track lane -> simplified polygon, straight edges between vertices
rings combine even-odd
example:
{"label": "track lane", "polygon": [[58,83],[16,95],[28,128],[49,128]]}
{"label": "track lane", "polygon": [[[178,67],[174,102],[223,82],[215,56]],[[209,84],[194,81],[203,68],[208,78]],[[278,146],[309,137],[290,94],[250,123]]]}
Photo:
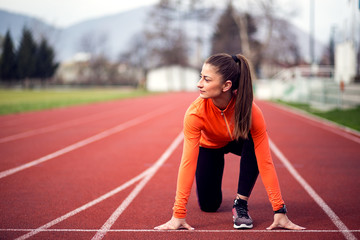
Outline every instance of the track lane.
{"label": "track lane", "polygon": [[[331,238],[339,239],[343,238],[342,234],[347,231],[338,230],[325,213],[314,201],[303,188],[294,178],[274,154],[273,153],[274,162],[278,169],[280,182],[285,201],[289,204],[290,216],[296,223],[307,227],[311,233],[318,231],[319,233],[323,230],[322,235]],[[208,215],[197,210],[196,198],[192,197],[193,206],[189,201],[189,212],[188,220],[191,225],[196,228],[196,223],[200,223],[200,227],[210,228],[216,225],[217,229],[227,229],[232,227],[228,216],[222,218],[223,206],[219,211],[221,213],[216,213],[214,219],[213,219],[203,215]],[[262,184],[259,179],[251,199],[255,201],[256,209],[252,210],[252,215],[256,220],[259,228],[264,229],[271,224],[272,217],[272,213],[266,210],[271,209],[270,204],[265,204],[264,201],[267,197],[263,188]],[[164,203],[160,203],[158,207],[152,206],[154,210],[148,214],[151,215],[161,216],[162,221],[157,221],[159,224],[168,220],[171,215],[171,211],[165,216],[160,212],[156,214],[156,209],[161,209]],[[294,119],[280,121],[278,116],[281,112],[275,112],[270,125],[280,123],[280,127],[284,127],[284,123],[291,124]],[[143,202],[139,200],[139,206],[135,206],[124,214],[124,221],[131,216],[134,218],[136,212],[140,209]],[[231,194],[224,198],[224,204],[228,205],[224,211],[228,213],[231,211],[231,202],[234,194]],[[169,199],[166,204],[171,207],[172,206],[176,183],[172,180],[172,185],[173,193],[164,197]],[[144,215],[133,221],[139,223],[136,225],[147,226],[146,223],[154,221],[151,219],[144,219]],[[290,143],[282,137],[286,131],[286,129],[282,131],[278,131],[278,135],[275,134],[278,141],[283,144]],[[306,163],[301,162],[302,158],[295,158],[296,162],[292,161],[295,168],[302,170]],[[302,143],[306,146],[311,144],[302,141],[301,137],[296,137],[294,138],[297,142],[297,146],[301,149]],[[258,188],[262,188],[262,200],[256,203],[259,193],[255,190]],[[350,229],[350,230],[357,234],[358,230],[357,231],[358,226],[353,226],[348,224]],[[354,210],[353,216],[356,215],[357,205],[353,204],[352,212]],[[268,221],[260,219],[267,219],[263,212],[269,212],[268,214],[270,217]],[[163,193],[165,189],[164,188],[167,181],[159,187]],[[316,134],[316,129],[309,128],[311,133]],[[305,236],[300,233],[294,233],[290,235]],[[317,239],[319,235],[311,237],[309,239]],[[309,178],[305,171],[303,174],[305,178]],[[158,184],[164,182],[161,180],[155,180]],[[152,194],[149,192],[144,194],[144,196],[148,196]],[[301,128],[294,128],[295,131],[303,130]],[[230,169],[237,169],[236,164]],[[194,216],[191,216],[191,211],[195,211]],[[327,195],[326,198],[332,198],[332,195]],[[233,187],[233,189],[236,189],[236,181]],[[323,196],[329,193],[321,192]],[[271,126],[269,132],[274,131]],[[300,136],[304,135],[307,136],[309,135],[299,133]],[[332,133],[332,137],[339,137]],[[227,175],[225,172],[224,177],[224,182]],[[323,183],[319,185],[315,185],[321,188]],[[150,190],[154,190],[154,186],[151,186]],[[211,225],[214,220],[217,224]],[[288,153],[293,153],[293,151],[285,151]],[[275,110],[272,109],[267,109],[271,112]],[[236,171],[232,176],[237,176]],[[349,188],[355,187],[354,183]],[[195,196],[194,191],[193,189],[192,196]],[[336,213],[342,213],[342,211],[336,211]],[[343,174],[345,179],[348,176]],[[318,155],[315,150],[314,155]],[[266,209],[264,205],[269,205]],[[343,219],[343,214],[341,214],[341,219]],[[354,222],[358,225],[358,220]],[[121,225],[116,229],[121,229]],[[354,146],[348,148],[354,149]],[[280,236],[274,236],[275,239]],[[131,222],[130,224],[129,229],[131,229]],[[289,113],[281,113],[286,115]],[[345,139],[345,141],[349,141],[349,139]],[[311,212],[311,216],[309,216],[309,212]],[[201,215],[203,217],[196,218]],[[350,155],[354,153],[351,151]],[[177,173],[172,172],[173,175]],[[347,171],[346,167],[344,171]],[[169,180],[170,176],[167,177]]]}
{"label": "track lane", "polygon": [[[324,127],[321,123],[312,121],[307,118],[292,114],[272,104],[261,102],[259,104],[268,120],[267,121],[269,132],[276,144],[297,169],[305,179],[338,216],[349,229],[359,229],[359,221],[356,213],[359,209],[356,203],[360,201],[360,196],[353,192],[358,192],[358,188],[360,181],[358,177],[360,164],[360,152],[359,143],[351,139],[338,134],[339,129],[335,130],[328,126]],[[346,202],[346,207],[343,206]]]}
{"label": "track lane", "polygon": [[[128,108],[132,106],[134,107],[138,107],[144,104],[144,101],[151,106],[159,104],[160,105],[164,104],[162,101],[168,98],[172,94],[159,94],[161,95],[147,96],[137,98],[123,99],[99,103],[87,104],[62,108],[30,112],[0,116],[0,129],[3,129],[0,133],[0,138],[25,132],[30,130],[46,128],[46,127],[55,126],[68,121],[78,121],[79,119],[94,118],[97,114],[101,116],[110,116],[115,111],[129,110]],[[134,111],[128,111],[129,114],[134,113]]]}
{"label": "track lane", "polygon": [[[91,199],[112,188],[124,180],[132,178],[140,171],[149,167],[159,156],[163,150],[169,143],[171,136],[181,131],[183,114],[189,103],[184,98],[176,105],[172,103],[172,110],[168,113],[143,123],[138,126],[100,141],[89,146],[67,154],[54,161],[47,162],[22,173],[0,180],[1,195],[5,198],[1,205],[3,216],[7,216],[7,221],[1,221],[3,228],[13,224],[31,227],[38,226],[47,219],[61,215],[65,209],[73,209],[86,199]],[[29,201],[24,202],[17,200],[21,196]],[[65,202],[60,201],[61,196],[67,196]],[[31,216],[35,217],[35,221],[29,221]],[[29,178],[25,183],[19,180]],[[34,216],[34,211],[39,214]],[[41,206],[35,204],[41,202]],[[168,104],[167,100],[162,103]],[[28,207],[33,205],[32,210]],[[143,103],[144,108],[148,106]],[[46,193],[41,192],[46,189]]]}
{"label": "track lane", "polygon": [[[331,238],[342,239],[342,233],[337,230],[330,220],[305,192],[288,172],[277,158],[273,155],[285,201],[289,206],[291,219],[298,224],[306,226],[310,230],[303,232],[293,232],[285,231],[273,232],[263,231],[267,226],[271,224],[272,218],[271,208],[264,189],[259,179],[251,197],[250,212],[255,221],[255,229],[250,231],[233,232],[231,221],[231,209],[233,194],[237,181],[236,177],[239,161],[238,157],[232,156],[227,157],[223,186],[224,186],[224,202],[219,212],[215,214],[203,213],[197,207],[195,188],[192,192],[189,203],[189,223],[198,230],[194,233],[183,232],[155,232],[151,230],[154,226],[162,223],[170,218],[172,205],[174,200],[178,165],[181,157],[181,147],[179,147],[166,163],[150,181],[118,219],[104,239],[117,239],[122,236],[129,239],[148,238],[158,238],[175,239],[181,237],[189,239],[215,239],[222,238],[233,239],[238,238],[240,233],[243,238],[257,238],[278,239],[284,237],[307,239]],[[79,149],[78,156],[83,156],[90,160],[80,172],[74,171],[80,176],[74,177],[70,169],[76,156],[61,161],[63,168],[58,166],[57,161],[44,164],[55,171],[54,179],[63,176],[59,179],[55,180],[52,185],[60,184],[64,190],[63,183],[77,185],[75,192],[79,193],[77,202],[86,198],[91,199],[83,191],[91,186],[91,191],[110,190],[114,182],[119,182],[124,176],[128,179],[134,176],[136,170],[120,170],[115,168],[112,160],[104,160],[103,169],[96,163],[103,155],[100,150],[114,154],[131,150],[136,156],[138,148],[134,147],[129,143],[134,142],[127,134],[122,133],[105,139],[90,148]],[[92,237],[105,221],[132,189],[130,188],[105,201],[100,204],[53,227],[54,231],[60,228],[73,230],[75,225],[81,231],[46,232],[36,235],[43,238],[63,239],[64,237],[82,239],[88,239]],[[188,103],[183,102],[183,110],[174,110],[174,118],[166,117],[167,126],[162,119],[144,124],[140,131],[143,137],[154,135],[154,130],[158,131],[158,135],[149,142],[142,153],[152,159],[156,159],[155,149],[161,154],[161,147],[169,144],[169,138],[166,145],[157,140],[160,136],[176,135],[182,126],[182,118]],[[282,114],[273,109],[260,106],[263,110],[271,137],[277,145],[282,144],[281,149],[300,173],[308,180],[307,169],[303,175],[303,168],[306,168],[307,161],[302,158],[295,158],[298,154],[290,155],[295,152],[296,140],[301,140],[301,136],[286,142],[280,134],[286,135],[287,132],[273,127],[277,125]],[[126,154],[126,159],[130,158],[127,164],[133,166],[136,160],[142,162],[142,166],[135,166],[145,169],[151,165],[153,161],[147,161],[131,158],[132,154]],[[15,175],[9,179],[20,184],[25,179],[30,179],[37,175],[33,168],[32,174],[21,178]],[[70,206],[56,206],[49,214],[58,218],[60,213],[55,211],[67,209],[74,209],[74,205]],[[93,173],[94,169],[105,173],[94,179],[87,172]],[[69,189],[62,194],[72,197],[74,192]],[[122,142],[119,146],[110,147],[114,141]],[[274,113],[275,119],[269,119],[267,112]],[[29,189],[38,182],[34,181],[27,185]],[[15,235],[7,230],[6,235],[10,238]],[[311,146],[311,142],[299,142],[307,146]],[[355,220],[355,227],[349,230],[357,230],[358,224]],[[312,221],[312,229],[308,225],[308,221]],[[57,199],[48,199],[56,204]],[[25,232],[16,232],[17,237]],[[304,209],[311,210],[311,216]],[[320,155],[315,150],[314,157]],[[272,131],[278,132],[279,136],[273,134]],[[109,184],[100,186],[99,182]],[[48,205],[45,209],[55,207]],[[195,98],[187,98],[189,102]],[[46,171],[38,171],[39,175]],[[52,179],[48,174],[46,179]],[[357,211],[356,205],[352,210]],[[111,170],[105,166],[112,166]],[[85,176],[86,181],[80,177]],[[331,163],[327,168],[332,168]],[[178,94],[177,100],[181,100]],[[42,190],[47,189],[44,185]],[[19,222],[14,224],[20,226]],[[360,236],[356,231],[355,235]],[[349,145],[349,150],[353,148]],[[27,214],[31,215],[30,210]],[[289,151],[285,150],[290,147]]]}
{"label": "track lane", "polygon": [[92,136],[84,138],[79,141],[64,147],[51,153],[41,157],[35,160],[29,161],[25,164],[23,164],[14,168],[10,169],[0,172],[0,179],[35,166],[44,162],[55,159],[58,157],[68,153],[87,146],[88,145],[101,140],[115,134],[133,127],[160,115],[166,113],[170,110],[168,106],[164,108],[161,108],[156,111],[144,115],[123,123],[102,131]]}
{"label": "track lane", "polygon": [[[254,220],[254,226],[253,230],[235,231],[232,227],[232,217],[231,213],[232,203],[236,191],[239,161],[239,157],[232,155],[226,156],[225,169],[223,183],[223,202],[217,213],[209,213],[201,212],[197,204],[196,194],[196,190],[194,186],[188,204],[188,215],[187,220],[189,224],[195,228],[197,234],[181,233],[183,234],[163,233],[159,234],[151,232],[152,228],[169,220],[172,214],[171,209],[174,202],[176,183],[177,168],[181,154],[181,146],[174,155],[168,162],[169,166],[160,170],[158,174],[149,183],[134,201],[131,207],[128,208],[114,225],[112,230],[131,229],[139,229],[139,232],[130,232],[128,231],[112,233],[113,237],[128,238],[159,236],[169,239],[176,239],[181,236],[186,236],[186,239],[215,239],[224,238],[229,239],[244,238],[255,238],[278,239],[287,236],[297,239],[319,239],[319,236],[341,239],[343,235],[333,227],[331,220],[326,215],[313,201],[289,173],[285,168],[281,169],[279,176],[280,182],[285,200],[289,207],[289,217],[298,224],[308,227],[310,233],[315,233],[317,230],[319,234],[315,234],[305,238],[304,232],[275,231],[267,231],[265,230],[272,222],[273,213],[264,188],[260,178],[257,182],[249,202],[250,213]],[[304,201],[310,207],[312,215],[304,211]],[[274,156],[275,165],[279,166],[279,160]],[[309,224],[309,219],[314,223],[311,227]],[[144,212],[147,214],[140,214]]]}
{"label": "track lane", "polygon": [[[171,95],[165,95],[159,96],[154,96],[151,98],[146,97],[142,99],[134,99],[133,102],[125,101],[118,101],[114,103],[96,104],[97,109],[93,106],[85,106],[84,112],[78,107],[66,109],[61,109],[56,115],[56,111],[51,111],[52,115],[51,119],[59,119],[59,124],[63,126],[46,133],[34,135],[23,139],[18,139],[15,141],[0,143],[0,150],[3,157],[1,158],[0,171],[6,170],[34,160],[68,146],[119,124],[142,116],[155,111],[162,107],[168,106],[173,107],[170,100]],[[100,121],[80,121],[72,115],[74,115],[83,119],[90,113],[92,117],[98,111],[100,115],[105,111],[108,113],[112,111],[115,113],[108,114],[105,119],[100,119]],[[13,127],[16,132],[24,125],[28,125],[36,122],[30,117],[34,114],[31,113],[19,124]],[[70,126],[62,125],[63,121],[67,122],[72,121],[78,121],[76,125]],[[35,115],[34,118],[39,122],[44,117]],[[43,124],[47,127],[57,126],[53,124]],[[174,105],[178,104],[177,99],[174,99]],[[64,116],[67,116],[67,120],[64,120]],[[41,112],[40,115],[45,114]],[[36,130],[38,128],[32,127]],[[141,109],[138,111],[135,109]],[[8,135],[7,137],[14,135]]]}

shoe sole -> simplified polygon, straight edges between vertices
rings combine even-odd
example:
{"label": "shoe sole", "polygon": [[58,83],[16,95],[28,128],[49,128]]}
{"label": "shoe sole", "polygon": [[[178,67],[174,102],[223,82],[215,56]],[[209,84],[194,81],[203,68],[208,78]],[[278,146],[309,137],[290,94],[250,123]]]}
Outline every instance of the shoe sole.
{"label": "shoe sole", "polygon": [[236,229],[249,229],[253,228],[253,224],[249,225],[244,224],[238,225],[234,224],[233,227]]}

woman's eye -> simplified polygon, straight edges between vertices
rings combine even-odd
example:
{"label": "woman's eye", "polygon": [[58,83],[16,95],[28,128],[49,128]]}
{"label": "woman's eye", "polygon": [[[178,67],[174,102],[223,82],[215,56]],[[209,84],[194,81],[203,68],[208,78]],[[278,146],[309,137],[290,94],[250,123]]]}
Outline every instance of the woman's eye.
{"label": "woman's eye", "polygon": [[205,77],[207,76],[204,77],[203,75],[199,75],[200,79],[204,79],[205,82],[209,82],[210,80]]}

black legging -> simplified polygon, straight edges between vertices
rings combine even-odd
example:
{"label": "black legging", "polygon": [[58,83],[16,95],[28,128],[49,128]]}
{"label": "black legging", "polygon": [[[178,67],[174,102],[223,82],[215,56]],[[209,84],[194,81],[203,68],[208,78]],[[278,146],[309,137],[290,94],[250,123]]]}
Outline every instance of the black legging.
{"label": "black legging", "polygon": [[235,154],[241,156],[240,166],[240,170],[237,193],[249,197],[254,186],[259,173],[254,147],[254,143],[249,133],[249,139],[245,140],[233,141],[224,147],[217,149],[212,149],[200,147],[196,172],[196,179],[198,202],[202,211],[211,212],[215,212],[220,207],[222,200],[222,190],[221,190],[224,165],[224,155],[230,152]]}

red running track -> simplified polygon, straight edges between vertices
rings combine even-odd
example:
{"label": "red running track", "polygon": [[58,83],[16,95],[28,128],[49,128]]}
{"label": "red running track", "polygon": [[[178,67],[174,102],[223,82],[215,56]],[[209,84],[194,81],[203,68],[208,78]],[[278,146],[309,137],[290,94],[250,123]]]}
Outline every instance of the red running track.
{"label": "red running track", "polygon": [[290,220],[308,229],[304,231],[264,230],[272,223],[273,213],[260,177],[249,202],[250,213],[255,222],[252,230],[239,231],[232,228],[231,206],[236,189],[239,157],[227,154],[223,185],[223,204],[217,213],[205,213],[200,211],[197,205],[195,187],[189,200],[187,221],[196,231],[156,231],[152,228],[170,219],[175,195],[177,172],[182,150],[182,120],[188,105],[197,97],[197,93],[172,93],[140,98],[0,117],[0,199],[0,239],[193,239],[253,239],[257,238],[276,239],[356,239],[360,237],[359,202],[360,137],[289,111],[268,102],[257,101],[265,116],[271,141],[272,153],[284,199],[288,207]]}

